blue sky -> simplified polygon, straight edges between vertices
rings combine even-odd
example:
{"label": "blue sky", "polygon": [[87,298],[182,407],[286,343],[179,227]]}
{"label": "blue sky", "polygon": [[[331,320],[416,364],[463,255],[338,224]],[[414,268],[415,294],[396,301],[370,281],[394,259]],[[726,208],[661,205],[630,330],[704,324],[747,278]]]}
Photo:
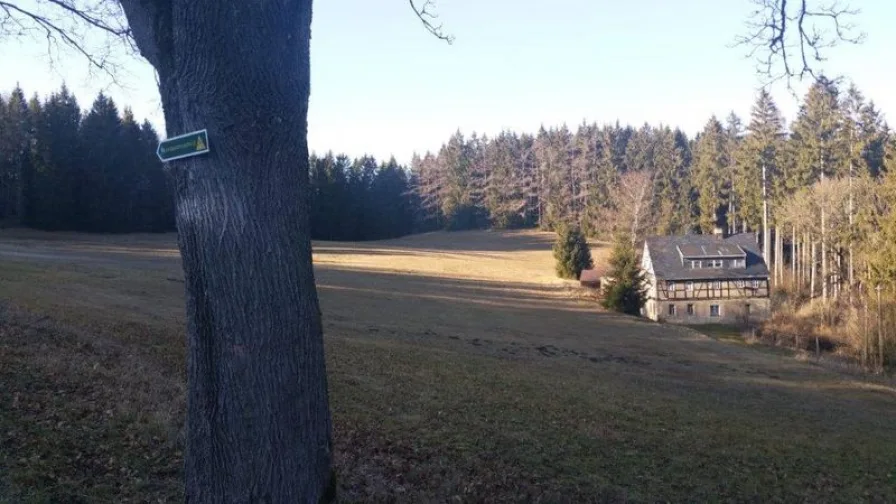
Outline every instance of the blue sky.
{"label": "blue sky", "polygon": [[[583,121],[666,124],[680,126],[691,135],[700,129],[712,113],[723,117],[732,109],[746,119],[760,81],[753,62],[744,57],[744,48],[730,48],[753,7],[749,0],[640,0],[632,3],[603,0],[439,0],[436,6],[446,30],[457,38],[450,46],[426,33],[404,0],[320,0],[315,3],[312,42],[312,88],[309,118],[309,141],[311,150],[344,152],[355,157],[368,152],[382,159],[391,155],[406,163],[413,152],[438,148],[456,129],[493,135],[505,128],[534,132],[541,124],[574,126]],[[28,93],[48,94],[66,80],[85,109],[102,88],[121,105],[130,105],[137,116],[164,126],[153,72],[145,61],[125,58],[126,72],[117,86],[101,75],[89,76],[83,59],[65,53],[50,66],[44,41],[6,40],[0,44],[0,90],[7,93],[18,80]],[[844,46],[829,52],[828,73],[849,76],[885,113],[896,114],[896,56],[896,32],[890,29],[896,18],[896,1],[864,0],[856,23],[869,35],[862,46]],[[789,121],[799,104],[781,83],[770,88]]]}

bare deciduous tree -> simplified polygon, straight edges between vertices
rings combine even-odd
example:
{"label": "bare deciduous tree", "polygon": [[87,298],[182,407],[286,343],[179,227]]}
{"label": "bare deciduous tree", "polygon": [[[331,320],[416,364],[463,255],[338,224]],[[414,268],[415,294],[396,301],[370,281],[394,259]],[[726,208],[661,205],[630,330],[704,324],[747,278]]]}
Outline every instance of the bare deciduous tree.
{"label": "bare deciduous tree", "polygon": [[628,171],[618,178],[615,188],[611,191],[612,201],[610,221],[614,223],[614,232],[624,232],[630,237],[633,244],[644,238],[646,233],[656,226],[656,216],[651,215],[652,191],[654,181],[652,174],[644,170]]}
{"label": "bare deciduous tree", "polygon": [[793,78],[802,79],[807,76],[816,81],[820,75],[818,68],[826,59],[825,51],[841,43],[858,44],[865,38],[865,34],[859,31],[851,21],[860,11],[835,0],[752,0],[756,8],[747,23],[747,33],[737,38],[736,44],[748,47],[748,56],[756,60],[758,73],[769,83],[783,79],[789,82]]}

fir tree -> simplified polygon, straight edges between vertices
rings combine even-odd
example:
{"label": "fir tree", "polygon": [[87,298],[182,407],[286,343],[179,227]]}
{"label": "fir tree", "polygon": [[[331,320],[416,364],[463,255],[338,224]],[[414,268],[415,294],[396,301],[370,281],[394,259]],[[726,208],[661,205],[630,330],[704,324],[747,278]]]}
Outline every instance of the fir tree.
{"label": "fir tree", "polygon": [[593,266],[590,250],[585,237],[578,228],[571,226],[564,226],[557,234],[557,238],[553,248],[553,255],[556,261],[556,269],[557,275],[561,278],[578,279],[582,270],[590,268]]}
{"label": "fir tree", "polygon": [[12,92],[6,102],[0,125],[0,220],[19,224],[23,222],[25,210],[25,181],[29,168],[31,145],[33,137],[31,124],[32,120],[29,112],[28,103],[22,89],[17,86]]}
{"label": "fir tree", "polygon": [[784,136],[784,127],[783,120],[777,107],[769,93],[762,89],[752,109],[751,118],[746,134],[736,155],[737,169],[733,190],[737,203],[737,218],[753,230],[760,229],[762,222],[763,180],[763,169],[766,174],[766,183],[770,186],[780,178],[782,165],[782,152]]}
{"label": "fir tree", "polygon": [[644,277],[640,265],[640,260],[630,238],[623,234],[617,236],[609,262],[612,270],[607,274],[611,280],[604,290],[602,303],[605,308],[632,315],[639,315],[645,301]]}
{"label": "fir tree", "polygon": [[726,156],[726,136],[722,124],[713,116],[705,126],[696,143],[694,163],[692,170],[699,212],[699,227],[703,233],[710,233],[719,223],[719,217],[725,202],[727,178],[724,173],[728,163]]}

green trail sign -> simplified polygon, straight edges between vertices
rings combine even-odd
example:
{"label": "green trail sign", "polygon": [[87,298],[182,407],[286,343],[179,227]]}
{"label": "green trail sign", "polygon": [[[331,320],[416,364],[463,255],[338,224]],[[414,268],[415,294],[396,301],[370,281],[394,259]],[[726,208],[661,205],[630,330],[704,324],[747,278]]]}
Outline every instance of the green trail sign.
{"label": "green trail sign", "polygon": [[166,162],[208,153],[210,149],[209,146],[207,130],[202,130],[181,135],[161,141],[157,150],[157,155],[161,161]]}

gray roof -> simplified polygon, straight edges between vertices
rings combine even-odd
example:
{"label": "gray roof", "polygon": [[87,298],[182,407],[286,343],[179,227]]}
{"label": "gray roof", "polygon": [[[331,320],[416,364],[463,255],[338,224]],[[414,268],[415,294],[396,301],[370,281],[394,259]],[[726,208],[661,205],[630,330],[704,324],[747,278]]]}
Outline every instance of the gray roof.
{"label": "gray roof", "polygon": [[[647,238],[646,242],[656,278],[671,280],[744,279],[767,278],[769,274],[766,264],[762,257],[757,245],[755,235],[751,233],[741,233],[724,238],[712,235],[659,236]],[[746,256],[746,268],[708,268],[690,269],[685,263],[683,256],[697,255],[698,250],[700,258],[741,256],[740,249]]]}

